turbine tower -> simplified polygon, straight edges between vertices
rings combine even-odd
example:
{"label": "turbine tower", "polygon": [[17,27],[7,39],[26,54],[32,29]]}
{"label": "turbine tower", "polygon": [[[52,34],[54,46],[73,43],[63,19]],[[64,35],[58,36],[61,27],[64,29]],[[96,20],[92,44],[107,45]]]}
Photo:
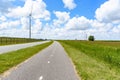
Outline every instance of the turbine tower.
{"label": "turbine tower", "polygon": [[31,10],[29,14],[29,37],[31,40],[31,28],[32,16],[33,4],[31,6]]}
{"label": "turbine tower", "polygon": [[33,15],[29,14],[29,37],[31,40],[31,16]]}
{"label": "turbine tower", "polygon": [[84,32],[85,39],[86,41],[88,37],[87,32]]}

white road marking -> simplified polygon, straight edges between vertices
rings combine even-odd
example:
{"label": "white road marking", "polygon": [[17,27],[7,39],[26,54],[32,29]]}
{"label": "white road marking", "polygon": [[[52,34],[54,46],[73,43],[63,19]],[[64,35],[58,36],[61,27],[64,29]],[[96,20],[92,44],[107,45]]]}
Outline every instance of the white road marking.
{"label": "white road marking", "polygon": [[47,62],[50,63],[50,61]]}
{"label": "white road marking", "polygon": [[0,80],[2,80],[1,77]]}
{"label": "white road marking", "polygon": [[40,75],[39,80],[42,80],[43,78],[43,76],[41,76]]}

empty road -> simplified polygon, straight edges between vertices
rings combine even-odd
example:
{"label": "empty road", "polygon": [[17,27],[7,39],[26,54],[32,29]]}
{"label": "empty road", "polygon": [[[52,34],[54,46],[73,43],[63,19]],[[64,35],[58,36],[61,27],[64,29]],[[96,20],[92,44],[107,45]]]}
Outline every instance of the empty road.
{"label": "empty road", "polygon": [[34,46],[40,44],[42,44],[49,41],[42,41],[40,42],[35,42],[22,44],[9,45],[4,46],[0,46],[0,54],[8,52],[13,51],[20,49],[29,47]]}
{"label": "empty road", "polygon": [[2,74],[1,80],[79,80],[77,75],[71,62],[69,58],[66,54],[66,53],[63,48],[58,42],[54,42],[52,45],[38,53],[38,54],[32,57],[15,68],[14,68],[9,71],[7,71],[3,76]]}

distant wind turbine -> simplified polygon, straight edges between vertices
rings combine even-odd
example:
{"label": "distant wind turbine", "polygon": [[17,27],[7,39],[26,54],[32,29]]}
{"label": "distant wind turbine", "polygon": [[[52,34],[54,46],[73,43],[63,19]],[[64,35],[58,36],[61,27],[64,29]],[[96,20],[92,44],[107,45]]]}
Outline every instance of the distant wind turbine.
{"label": "distant wind turbine", "polygon": [[85,40],[89,39],[88,38],[87,32],[85,32],[84,30]]}

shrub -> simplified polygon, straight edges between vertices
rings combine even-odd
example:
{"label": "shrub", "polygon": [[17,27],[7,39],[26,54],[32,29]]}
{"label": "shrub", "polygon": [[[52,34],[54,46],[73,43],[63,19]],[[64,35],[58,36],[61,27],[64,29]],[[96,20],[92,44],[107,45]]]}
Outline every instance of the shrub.
{"label": "shrub", "polygon": [[90,41],[94,41],[95,40],[94,36],[92,36],[90,35],[88,39]]}

